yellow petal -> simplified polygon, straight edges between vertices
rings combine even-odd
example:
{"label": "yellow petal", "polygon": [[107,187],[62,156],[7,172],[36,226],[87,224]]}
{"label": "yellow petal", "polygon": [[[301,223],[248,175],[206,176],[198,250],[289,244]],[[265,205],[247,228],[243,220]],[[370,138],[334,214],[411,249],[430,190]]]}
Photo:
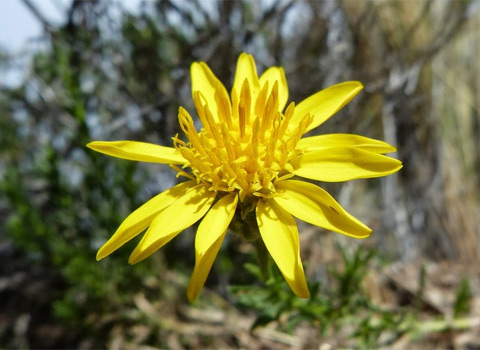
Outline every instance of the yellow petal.
{"label": "yellow petal", "polygon": [[249,82],[252,95],[254,98],[258,92],[259,88],[259,82],[254,59],[253,56],[245,53],[242,53],[239,57],[237,64],[236,70],[233,87],[232,91],[235,91],[239,97],[242,87],[245,78]]}
{"label": "yellow petal", "polygon": [[320,227],[356,238],[367,238],[370,234],[372,230],[347,212],[323,189],[313,184],[301,181],[293,180],[278,181],[275,186],[280,195],[273,198],[276,203],[285,210],[294,216],[306,222]]}
{"label": "yellow petal", "polygon": [[193,188],[161,211],[158,214],[152,222],[149,228],[139,243],[130,256],[129,263],[134,264],[139,262],[152,254],[172,239],[179,233],[199,220],[206,213],[213,203],[215,198],[216,192],[207,190],[205,186],[201,185]]}
{"label": "yellow petal", "polygon": [[259,84],[260,88],[263,87],[266,82],[268,82],[269,92],[270,92],[276,82],[278,82],[278,88],[279,108],[279,112],[283,111],[284,108],[288,100],[289,90],[288,92],[288,87],[284,71],[282,67],[271,67],[266,71],[262,74],[259,80]]}
{"label": "yellow petal", "polygon": [[144,142],[130,141],[93,141],[86,146],[98,152],[115,157],[130,160],[169,164],[184,164],[186,161],[179,151],[172,147],[167,147]]}
{"label": "yellow petal", "polygon": [[360,82],[352,81],[334,85],[318,92],[299,103],[295,108],[294,114],[290,123],[291,127],[293,127],[299,123],[309,112],[313,119],[307,130],[308,131],[318,126],[324,122],[344,106],[363,89],[363,85]]}
{"label": "yellow petal", "polygon": [[196,181],[188,181],[177,185],[159,194],[148,201],[133,212],[125,219],[115,233],[99,250],[97,254],[97,261],[107,256],[127,242],[135,237],[148,227],[156,215],[163,209],[185,194],[190,189],[196,185]]}
{"label": "yellow petal", "polygon": [[325,135],[321,135],[302,138],[297,145],[297,148],[305,151],[313,151],[328,148],[344,147],[346,148],[353,147],[368,151],[382,154],[396,151],[396,148],[385,142],[353,134],[327,134]]}
{"label": "yellow petal", "polygon": [[219,109],[215,97],[215,93],[218,88],[218,93],[224,97],[228,98],[228,94],[224,86],[220,81],[214,74],[210,69],[206,63],[202,62],[196,62],[191,65],[192,94],[192,95],[197,91],[201,92],[202,96],[205,97],[206,101],[214,119],[217,123],[219,121],[218,116],[218,111]]}
{"label": "yellow petal", "polygon": [[299,240],[297,227],[295,221],[291,215],[280,207],[272,200],[262,200],[258,202],[256,211],[257,221],[261,236],[267,249],[287,282],[294,293],[298,296],[304,298],[310,297],[300,256]]}
{"label": "yellow petal", "polygon": [[190,301],[194,300],[202,289],[225,236],[229,225],[234,215],[236,209],[238,198],[234,192],[223,197],[216,203],[212,207],[201,222],[196,233],[195,244],[196,257],[195,266],[187,291],[187,296]]}
{"label": "yellow petal", "polygon": [[291,163],[294,169],[293,173],[299,176],[315,180],[329,182],[336,182],[345,181],[362,178],[371,178],[389,175],[396,172],[402,167],[402,163],[398,160],[376,153],[371,152],[356,148],[340,148],[328,148],[304,153],[293,159]]}

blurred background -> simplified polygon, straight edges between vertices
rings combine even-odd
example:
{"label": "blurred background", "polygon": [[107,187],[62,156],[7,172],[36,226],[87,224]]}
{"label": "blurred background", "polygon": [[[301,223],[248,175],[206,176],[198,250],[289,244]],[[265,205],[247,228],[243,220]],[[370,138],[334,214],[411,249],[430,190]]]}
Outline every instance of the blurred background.
{"label": "blurred background", "polygon": [[[421,348],[478,349],[480,345],[480,72],[480,2],[472,0],[393,1],[317,0],[220,1],[180,0],[143,1],[3,0],[0,6],[0,260],[0,348],[147,348],[356,348]],[[237,58],[242,51],[254,54],[259,74],[272,65],[284,66],[292,100],[298,102],[325,87],[346,80],[359,80],[366,86],[362,94],[313,133],[348,132],[384,140],[399,148],[396,156],[405,164],[400,173],[384,178],[323,185],[345,208],[375,230],[368,240],[358,241],[300,223],[302,254],[313,297],[303,301],[292,295],[276,271],[269,281],[261,281],[252,246],[229,234],[198,300],[189,305],[184,294],[194,263],[194,228],[183,233],[147,260],[132,267],[126,262],[136,240],[98,263],[94,254],[129,213],[151,197],[176,183],[175,174],[168,166],[124,161],[92,152],[84,146],[91,140],[136,140],[171,146],[171,137],[181,130],[176,122],[179,105],[194,113],[190,90],[189,65],[195,61],[205,61],[230,90]]]}

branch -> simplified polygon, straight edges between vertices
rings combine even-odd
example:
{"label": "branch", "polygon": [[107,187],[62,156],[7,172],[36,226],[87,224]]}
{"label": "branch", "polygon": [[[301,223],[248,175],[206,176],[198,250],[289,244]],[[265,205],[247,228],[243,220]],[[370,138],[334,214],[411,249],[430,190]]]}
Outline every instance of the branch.
{"label": "branch", "polygon": [[39,21],[42,25],[45,31],[49,32],[50,33],[52,31],[53,27],[45,17],[39,10],[32,2],[31,0],[22,0],[25,5]]}

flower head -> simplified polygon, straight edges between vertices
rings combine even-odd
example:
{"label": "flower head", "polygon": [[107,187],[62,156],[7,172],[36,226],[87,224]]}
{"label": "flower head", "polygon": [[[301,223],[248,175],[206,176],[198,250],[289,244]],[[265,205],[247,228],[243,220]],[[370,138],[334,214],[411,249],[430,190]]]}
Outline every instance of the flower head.
{"label": "flower head", "polygon": [[180,107],[178,119],[187,141],[174,136],[173,148],[134,141],[92,142],[87,146],[101,153],[125,159],[168,164],[187,180],[154,197],[128,216],[115,233],[98,251],[97,259],[101,259],[147,229],[143,237],[130,256],[129,262],[133,264],[145,259],[185,229],[200,220],[195,240],[196,263],[187,292],[188,299],[193,300],[201,290],[233,218],[247,231],[253,224],[261,239],[294,293],[301,297],[308,297],[309,293],[300,256],[298,232],[294,217],[323,228],[357,238],[369,237],[371,229],[345,211],[325,190],[311,183],[294,179],[294,176],[321,181],[332,182],[389,175],[401,169],[401,161],[383,155],[396,149],[384,142],[352,134],[330,134],[301,138],[304,134],[323,123],[352,99],[364,87],[358,82],[346,82],[332,86],[313,95],[296,105],[292,102],[287,107],[288,89],[284,72],[281,67],[271,67],[258,78],[253,56],[240,54],[231,95],[203,61],[191,65],[192,95],[202,127],[199,131],[188,111]]}

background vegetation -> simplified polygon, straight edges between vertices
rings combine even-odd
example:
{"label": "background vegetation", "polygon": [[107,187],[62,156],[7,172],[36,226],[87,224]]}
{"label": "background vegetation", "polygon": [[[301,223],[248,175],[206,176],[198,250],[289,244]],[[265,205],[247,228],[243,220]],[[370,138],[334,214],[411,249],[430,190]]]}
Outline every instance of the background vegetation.
{"label": "background vegetation", "polygon": [[[480,285],[477,267],[480,259],[480,140],[480,3],[476,1],[357,1],[353,0],[297,1],[178,1],[168,0],[143,2],[137,14],[125,12],[121,2],[73,0],[62,25],[52,25],[31,0],[22,0],[45,29],[40,43],[29,53],[24,76],[15,85],[0,83],[0,310],[0,348],[170,348],[283,347],[328,349],[332,347],[374,348],[443,347],[464,349],[480,346]],[[366,90],[335,117],[328,121],[318,132],[349,132],[385,140],[396,146],[404,167],[398,174],[386,178],[324,185],[344,206],[374,229],[374,235],[362,243],[305,225],[301,227],[302,256],[311,285],[312,298],[304,301],[293,296],[277,273],[267,282],[261,281],[251,246],[231,235],[219,255],[202,295],[194,305],[186,303],[185,290],[194,263],[193,230],[179,236],[147,261],[132,267],[126,263],[135,241],[101,262],[95,262],[96,251],[129,213],[153,195],[171,186],[176,180],[169,167],[118,160],[89,151],[85,146],[88,141],[130,139],[169,145],[171,136],[178,132],[177,111],[180,105],[193,112],[190,90],[189,65],[203,59],[229,88],[238,55],[244,51],[254,54],[260,72],[272,65],[284,66],[292,100],[299,101],[326,86],[346,80],[361,80]],[[0,51],[0,70],[5,72],[20,63],[21,57]]]}

